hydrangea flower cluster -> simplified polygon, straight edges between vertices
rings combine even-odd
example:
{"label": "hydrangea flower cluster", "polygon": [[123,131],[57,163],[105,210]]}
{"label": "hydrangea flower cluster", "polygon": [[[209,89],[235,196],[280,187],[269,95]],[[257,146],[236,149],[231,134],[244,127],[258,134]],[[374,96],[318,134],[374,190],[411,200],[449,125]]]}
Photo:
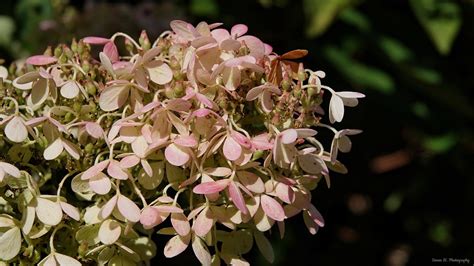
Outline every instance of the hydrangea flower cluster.
{"label": "hydrangea flower cluster", "polygon": [[[123,33],[116,33],[111,38],[87,37],[68,46],[62,45],[26,59],[26,63],[0,69],[0,261],[31,265],[76,265],[87,264],[112,265],[134,265],[148,262],[157,254],[156,245],[151,239],[154,233],[169,235],[163,254],[171,259],[190,247],[202,265],[218,265],[222,262],[235,265],[248,265],[243,256],[255,244],[269,262],[274,261],[274,252],[266,235],[276,223],[282,238],[285,231],[285,220],[301,214],[310,233],[315,234],[324,224],[323,217],[311,201],[311,192],[322,178],[330,186],[329,170],[346,174],[346,168],[337,159],[338,152],[348,152],[351,148],[350,136],[361,132],[353,129],[337,130],[323,122],[325,113],[321,106],[324,94],[330,93],[329,123],[341,122],[345,106],[354,107],[364,95],[356,92],[337,92],[321,83],[326,73],[305,68],[298,60],[307,54],[307,50],[296,50],[280,55],[272,51],[272,47],[247,32],[247,25],[234,25],[229,31],[220,27],[222,23],[192,25],[183,21],[171,21],[171,27],[152,43],[143,31],[138,42]],[[316,136],[318,128],[334,132],[331,148],[326,149]],[[101,49],[97,57],[90,49]]]}

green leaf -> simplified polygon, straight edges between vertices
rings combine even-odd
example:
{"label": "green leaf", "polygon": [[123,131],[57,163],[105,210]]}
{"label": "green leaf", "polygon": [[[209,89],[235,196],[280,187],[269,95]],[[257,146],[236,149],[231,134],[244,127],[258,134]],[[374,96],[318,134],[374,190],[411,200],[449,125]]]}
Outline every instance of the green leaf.
{"label": "green leaf", "polygon": [[272,246],[270,242],[265,236],[264,234],[258,231],[255,231],[254,234],[255,241],[259,250],[268,262],[273,263],[275,258],[274,252]]}
{"label": "green leaf", "polygon": [[400,193],[393,193],[389,195],[389,196],[384,202],[384,209],[388,212],[392,213],[398,210],[400,207],[403,201],[403,195]]}
{"label": "green leaf", "polygon": [[445,55],[449,53],[454,40],[460,29],[462,21],[461,10],[456,1],[452,0],[410,0],[412,8],[418,20],[429,35],[436,47],[439,53]]}
{"label": "green leaf", "polygon": [[198,16],[214,16],[218,15],[219,9],[218,11],[218,6],[215,0],[192,0],[190,5],[191,13]]}
{"label": "green leaf", "polygon": [[341,12],[341,13],[339,17],[340,20],[352,26],[353,26],[362,32],[369,32],[371,29],[371,24],[369,20],[366,15],[359,11],[354,8],[348,8]]}
{"label": "green leaf", "polygon": [[447,134],[445,135],[430,137],[426,139],[425,140],[423,144],[425,148],[430,150],[433,152],[438,153],[442,153],[446,152],[452,148],[456,143],[457,142],[456,137],[454,134]]}
{"label": "green leaf", "polygon": [[374,67],[365,65],[351,58],[348,54],[337,48],[333,47],[325,47],[323,53],[327,58],[350,82],[376,90],[386,94],[394,93],[395,89],[395,84],[392,78],[385,72]]}
{"label": "green leaf", "polygon": [[357,1],[351,0],[330,0],[332,1],[324,0],[304,0],[303,5],[305,13],[307,20],[307,25],[306,32],[307,36],[311,37],[315,37],[320,35],[325,32],[332,22],[336,19],[340,12],[349,7],[353,5]]}
{"label": "green leaf", "polygon": [[15,24],[12,18],[7,16],[0,16],[0,46],[5,46],[9,45],[12,40],[12,37],[15,30]]}
{"label": "green leaf", "polygon": [[412,58],[414,56],[413,55],[412,51],[401,42],[393,38],[386,36],[382,36],[378,41],[379,46],[392,61],[398,63],[406,61]]}

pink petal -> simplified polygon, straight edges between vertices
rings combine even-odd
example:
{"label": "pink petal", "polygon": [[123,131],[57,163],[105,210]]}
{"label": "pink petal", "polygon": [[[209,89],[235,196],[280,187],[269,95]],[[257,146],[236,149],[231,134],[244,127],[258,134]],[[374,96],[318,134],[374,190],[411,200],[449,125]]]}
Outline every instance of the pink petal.
{"label": "pink petal", "polygon": [[230,38],[230,35],[228,31],[224,29],[216,29],[211,31],[211,35],[216,39],[216,41],[220,43],[221,42],[225,40]]}
{"label": "pink petal", "polygon": [[248,212],[245,201],[237,185],[233,181],[229,183],[228,190],[231,199],[235,205],[243,214],[247,214]]}
{"label": "pink petal", "polygon": [[154,227],[162,222],[162,220],[160,214],[157,209],[153,207],[147,206],[142,211],[140,217],[140,223],[143,225],[145,229],[149,229]]}
{"label": "pink petal", "polygon": [[206,168],[205,171],[208,174],[212,176],[224,177],[227,176],[231,175],[232,171],[230,168],[224,167],[217,167],[215,168]]}
{"label": "pink petal", "polygon": [[261,198],[261,204],[262,208],[266,215],[273,219],[277,221],[283,221],[285,218],[285,213],[283,208],[280,203],[279,203],[274,199],[271,197],[267,195],[262,195]]}
{"label": "pink petal", "polygon": [[190,157],[190,155],[177,145],[173,143],[172,142],[165,150],[165,156],[169,163],[175,166],[181,166],[185,164],[189,161]]}
{"label": "pink petal", "polygon": [[42,66],[52,64],[56,62],[57,62],[57,58],[51,56],[41,55],[37,55],[27,58],[26,63],[29,64],[37,66]]}
{"label": "pink petal", "polygon": [[116,46],[113,42],[110,42],[106,43],[103,49],[103,51],[107,56],[110,59],[111,63],[115,63],[115,62],[119,61],[119,57],[118,50]]}
{"label": "pink petal", "polygon": [[284,144],[289,144],[294,143],[297,139],[297,131],[294,129],[287,129],[279,134],[282,142]]}
{"label": "pink petal", "polygon": [[212,214],[210,209],[208,208],[210,207],[206,207],[197,217],[193,224],[193,230],[195,234],[201,237],[204,237],[211,229],[214,224],[214,219],[212,218]]}
{"label": "pink petal", "polygon": [[286,184],[282,183],[278,183],[275,189],[275,192],[278,197],[279,198],[284,202],[288,204],[292,204],[294,202],[295,198],[295,194],[292,188]]}
{"label": "pink petal", "polygon": [[117,203],[117,195],[115,195],[104,205],[102,207],[99,213],[100,218],[105,219],[110,216],[110,215],[113,211]]}
{"label": "pink petal", "polygon": [[167,258],[171,258],[176,256],[183,252],[188,246],[191,239],[191,234],[184,236],[177,235],[170,239],[166,244],[164,250],[164,256]]}
{"label": "pink petal", "polygon": [[135,166],[140,162],[140,158],[139,158],[135,155],[129,155],[131,156],[127,156],[121,159],[120,163],[120,167],[124,169],[127,169]]}
{"label": "pink petal", "polygon": [[252,101],[258,98],[263,92],[265,88],[262,84],[261,86],[259,86],[255,87],[248,91],[247,95],[246,96],[246,100],[248,101]]}
{"label": "pink petal", "polygon": [[183,213],[172,213],[171,216],[171,222],[173,227],[179,235],[184,236],[189,234],[190,230],[190,225],[186,217]]}
{"label": "pink petal", "polygon": [[173,31],[181,38],[187,41],[194,39],[194,33],[195,29],[193,32],[194,27],[188,23],[180,20],[174,20],[170,22],[170,26]]}
{"label": "pink petal", "polygon": [[220,49],[228,51],[233,51],[237,50],[241,47],[241,43],[238,41],[231,39],[226,39],[220,43]]}
{"label": "pink petal", "polygon": [[117,203],[117,207],[120,213],[129,221],[134,222],[138,222],[140,219],[140,210],[138,206],[132,201],[128,198],[122,195],[119,195]]}
{"label": "pink petal", "polygon": [[81,159],[80,158],[81,152],[78,146],[67,140],[63,139],[62,142],[64,148],[70,156],[77,160]]}
{"label": "pink petal", "polygon": [[324,227],[325,224],[323,216],[321,214],[316,208],[313,204],[309,204],[308,208],[307,209],[308,213],[310,217],[318,226],[323,227]]}
{"label": "pink petal", "polygon": [[105,38],[101,37],[97,37],[91,36],[89,37],[87,37],[83,38],[83,42],[85,43],[98,45],[102,45],[107,43],[111,41],[112,40]]}
{"label": "pink petal", "polygon": [[310,234],[315,235],[318,231],[319,227],[310,216],[307,211],[303,213],[304,222],[307,228],[310,233]]}
{"label": "pink petal", "polygon": [[110,162],[107,168],[107,173],[112,177],[116,179],[123,180],[127,180],[128,178],[128,174],[120,167],[120,163],[118,161],[114,160],[110,160]]}
{"label": "pink petal", "polygon": [[263,56],[265,53],[265,47],[261,40],[255,37],[250,35],[246,35],[239,38],[237,39],[246,45],[249,49],[250,50],[250,54],[249,55],[254,57],[257,61],[263,58]]}
{"label": "pink petal", "polygon": [[179,112],[184,111],[186,112],[187,111],[191,108],[192,104],[189,102],[185,100],[181,99],[174,99],[167,102],[166,107],[167,109]]}
{"label": "pink petal", "polygon": [[93,176],[89,179],[89,185],[92,190],[96,193],[100,195],[105,195],[109,192],[111,188],[111,184],[110,180],[104,173],[100,172],[97,175]]}
{"label": "pink petal", "polygon": [[240,182],[244,187],[253,192],[259,194],[265,192],[265,186],[261,178],[255,174],[247,171],[237,171],[237,176]]}
{"label": "pink petal", "polygon": [[271,96],[271,93],[267,91],[266,91],[264,92],[263,93],[261,99],[262,108],[266,113],[270,113],[273,109],[273,104],[274,106],[273,100]]}
{"label": "pink petal", "polygon": [[180,208],[175,206],[169,205],[160,205],[156,207],[157,210],[162,213],[183,213],[183,210]]}
{"label": "pink petal", "polygon": [[194,147],[198,145],[197,141],[195,137],[191,135],[187,136],[178,136],[174,141],[174,143],[178,144],[178,145],[186,147]]}
{"label": "pink petal", "polygon": [[201,238],[193,234],[192,239],[192,248],[196,257],[201,264],[202,265],[211,265],[212,258],[206,244],[204,242]]}
{"label": "pink petal", "polygon": [[264,51],[265,55],[270,55],[272,53],[273,49],[273,47],[268,44],[264,43]]}
{"label": "pink petal", "polygon": [[196,94],[196,97],[200,103],[201,102],[205,106],[209,108],[213,108],[214,107],[214,103],[205,96],[206,95],[201,94],[197,93],[199,94]]}
{"label": "pink petal", "polygon": [[236,131],[232,131],[231,133],[231,137],[240,144],[240,146],[244,147],[248,149],[251,148],[251,143],[249,139],[244,135],[241,133]]}
{"label": "pink petal", "polygon": [[229,185],[230,179],[223,179],[213,182],[208,182],[202,183],[194,187],[193,192],[196,194],[203,194],[205,195],[210,194],[217,193],[223,190]]}
{"label": "pink petal", "polygon": [[269,140],[268,135],[268,133],[263,133],[252,138],[251,143],[252,141],[252,147],[257,150],[268,150],[272,149],[273,145]]}
{"label": "pink petal", "polygon": [[26,122],[25,121],[25,125],[34,127],[38,125],[48,119],[48,117],[44,116],[40,117],[33,118],[31,119]]}
{"label": "pink petal", "polygon": [[236,67],[240,66],[245,62],[253,64],[256,62],[255,58],[251,56],[247,55],[243,56],[242,56],[229,59],[225,61],[225,66],[228,67]]}
{"label": "pink petal", "polygon": [[199,117],[204,117],[210,114],[211,112],[211,111],[205,108],[200,108],[202,109],[199,109],[193,112],[193,115]]}
{"label": "pink petal", "polygon": [[94,122],[87,122],[85,126],[85,128],[88,134],[94,138],[98,139],[102,137],[104,134],[104,132],[100,125]]}
{"label": "pink petal", "polygon": [[242,24],[235,24],[231,29],[231,35],[234,37],[239,37],[243,35],[248,32],[248,27],[246,25]]}
{"label": "pink petal", "polygon": [[228,160],[234,161],[238,159],[242,153],[242,148],[232,137],[228,136],[227,136],[223,146],[223,152],[225,156]]}
{"label": "pink petal", "polygon": [[77,208],[73,206],[70,204],[64,202],[60,202],[61,207],[64,213],[65,213],[70,217],[77,221],[81,220],[80,219],[80,214]]}
{"label": "pink petal", "polygon": [[87,170],[81,175],[81,179],[83,180],[87,180],[103,171],[108,165],[109,164],[109,160],[105,160],[93,166]]}

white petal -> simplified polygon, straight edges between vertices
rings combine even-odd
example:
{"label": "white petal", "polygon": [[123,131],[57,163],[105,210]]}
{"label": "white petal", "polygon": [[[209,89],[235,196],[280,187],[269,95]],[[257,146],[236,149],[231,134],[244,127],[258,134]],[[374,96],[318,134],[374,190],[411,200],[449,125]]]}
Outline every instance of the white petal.
{"label": "white petal", "polygon": [[54,226],[60,223],[62,219],[62,215],[63,215],[61,207],[59,203],[39,197],[37,197],[36,200],[37,201],[36,212],[38,219],[46,225]]}
{"label": "white petal", "polygon": [[121,228],[120,224],[116,221],[111,219],[107,219],[101,224],[98,235],[100,240],[103,244],[109,245],[114,243],[120,238],[121,232]]}
{"label": "white petal", "polygon": [[68,99],[72,99],[78,96],[79,95],[80,87],[79,89],[80,84],[73,80],[69,80],[71,81],[68,81],[61,87],[60,92],[63,97]]}
{"label": "white petal", "polygon": [[13,165],[12,165],[8,163],[0,162],[0,169],[4,170],[3,171],[11,176],[16,177],[14,178],[19,178],[21,174],[18,168]]}
{"label": "white petal", "polygon": [[74,206],[65,202],[60,202],[61,207],[64,212],[65,213],[70,217],[77,221],[81,220],[80,219],[80,214],[78,209]]}
{"label": "white petal", "polygon": [[81,266],[82,264],[77,260],[69,256],[64,255],[59,253],[55,253],[55,257],[60,266]]}
{"label": "white petal", "polygon": [[107,88],[101,93],[99,100],[99,105],[102,110],[107,111],[113,111],[118,109],[123,106],[128,98],[130,89],[128,84],[117,84],[119,85],[114,85]]}
{"label": "white petal", "polygon": [[169,83],[173,78],[173,73],[170,67],[165,63],[161,63],[159,64],[147,65],[147,68],[150,78],[153,82],[157,84],[162,85]]}
{"label": "white petal", "polygon": [[193,237],[192,244],[192,248],[196,257],[202,265],[209,266],[211,265],[211,256],[207,248],[207,246],[199,237],[194,235]]}
{"label": "white petal", "polygon": [[57,158],[62,152],[64,148],[62,140],[59,138],[58,138],[50,145],[45,149],[43,155],[46,161],[47,160],[53,160]]}
{"label": "white petal", "polygon": [[330,122],[332,123],[337,122],[341,122],[343,118],[344,114],[344,105],[342,99],[338,96],[333,94],[330,101],[330,104],[329,109],[330,107],[329,114]]}
{"label": "white petal", "polygon": [[14,227],[3,233],[0,237],[0,260],[8,261],[9,260],[15,257],[19,252],[21,248],[21,243],[22,241],[20,229],[18,227]]}
{"label": "white petal", "polygon": [[19,143],[24,141],[27,137],[28,136],[28,132],[25,126],[23,121],[20,117],[16,116],[9,121],[4,130],[5,130],[5,134],[10,141],[14,142]]}

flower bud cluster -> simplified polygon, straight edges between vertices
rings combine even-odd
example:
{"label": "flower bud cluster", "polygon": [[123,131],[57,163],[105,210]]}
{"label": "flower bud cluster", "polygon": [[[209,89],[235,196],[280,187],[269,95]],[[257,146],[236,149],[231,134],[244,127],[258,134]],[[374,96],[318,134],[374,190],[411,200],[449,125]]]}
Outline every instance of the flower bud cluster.
{"label": "flower bud cluster", "polygon": [[[158,253],[151,234],[155,232],[170,236],[162,254],[168,258],[176,256],[190,247],[202,265],[247,264],[243,256],[255,244],[269,262],[274,261],[274,252],[265,234],[276,224],[282,237],[285,231],[285,220],[301,214],[310,233],[315,234],[325,221],[311,200],[311,193],[322,179],[330,187],[330,170],[346,174],[346,168],[337,159],[338,152],[349,152],[351,145],[350,136],[361,132],[353,129],[337,130],[323,122],[326,118],[321,104],[325,94],[330,93],[329,120],[331,124],[342,120],[345,106],[354,107],[364,95],[356,92],[337,92],[321,83],[326,73],[305,68],[298,61],[307,54],[307,50],[294,50],[278,56],[271,46],[247,33],[247,26],[239,24],[226,31],[219,23],[209,24],[202,22],[195,26],[183,21],[171,21],[171,29],[152,42],[144,31],[137,42],[124,33],[116,33],[111,38],[89,37],[73,42],[71,46],[61,45],[7,68],[0,65],[0,260],[27,264],[78,265],[85,263],[133,265],[150,260]],[[330,148],[326,149],[316,136],[318,128],[330,130],[335,134]]]}

